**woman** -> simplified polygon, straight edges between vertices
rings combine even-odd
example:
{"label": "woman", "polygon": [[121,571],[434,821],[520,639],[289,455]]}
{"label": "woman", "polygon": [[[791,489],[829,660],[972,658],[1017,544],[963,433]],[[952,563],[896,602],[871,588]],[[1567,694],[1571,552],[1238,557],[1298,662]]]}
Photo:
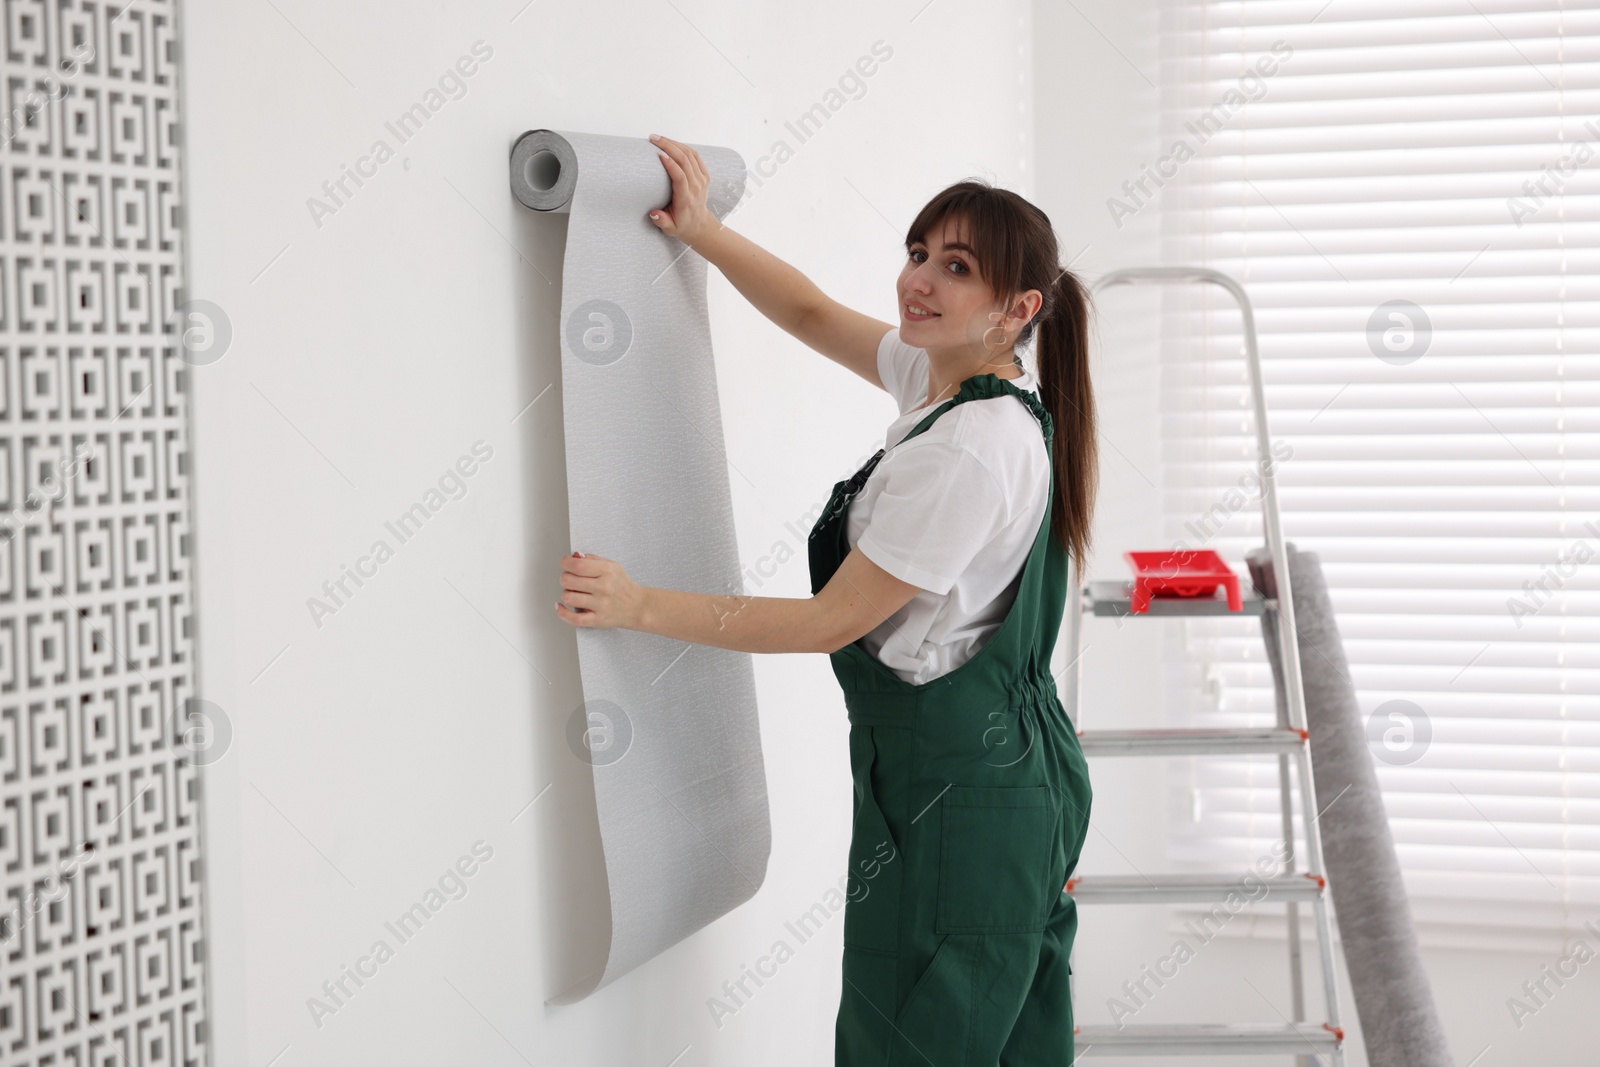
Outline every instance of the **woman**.
{"label": "woman", "polygon": [[[563,559],[558,616],[574,626],[627,628],[749,653],[826,651],[845,694],[855,795],[835,1064],[1070,1064],[1074,1054],[1068,959],[1077,925],[1074,901],[1064,890],[1087,833],[1091,791],[1083,755],[1056,692],[1049,662],[1064,611],[1068,551],[1080,564],[1087,548],[1096,478],[1094,406],[1088,367],[1086,294],[1076,276],[1061,267],[1049,218],[1019,195],[971,180],[950,186],[926,205],[908,230],[906,263],[898,279],[899,328],[834,303],[799,272],[721,224],[706,206],[708,172],[694,148],[653,136],[672,183],[672,203],[648,214],[659,229],[693,247],[777,325],[895,397],[900,409],[881,450],[834,490],[809,539],[810,599],[714,595],[638,586],[618,562],[575,552]],[[1039,391],[1014,349],[1036,336]]]}

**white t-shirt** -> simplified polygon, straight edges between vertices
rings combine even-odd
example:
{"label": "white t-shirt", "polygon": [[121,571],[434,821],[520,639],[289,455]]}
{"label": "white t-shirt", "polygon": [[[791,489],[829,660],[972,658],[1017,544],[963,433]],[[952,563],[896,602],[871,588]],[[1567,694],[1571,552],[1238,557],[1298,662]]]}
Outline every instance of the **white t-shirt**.
{"label": "white t-shirt", "polygon": [[[882,569],[921,589],[907,604],[862,638],[864,647],[907,683],[921,684],[955,669],[974,655],[1006,618],[1049,500],[1049,457],[1038,420],[1018,398],[1008,395],[962,402],[939,416],[923,433],[895,445],[948,396],[928,405],[928,352],[902,342],[896,327],[881,340],[876,361],[880,377],[901,410],[885,436],[889,448],[849,507],[845,539]],[[1037,392],[1036,378],[1024,367],[1023,376],[1009,380],[1016,388]]]}

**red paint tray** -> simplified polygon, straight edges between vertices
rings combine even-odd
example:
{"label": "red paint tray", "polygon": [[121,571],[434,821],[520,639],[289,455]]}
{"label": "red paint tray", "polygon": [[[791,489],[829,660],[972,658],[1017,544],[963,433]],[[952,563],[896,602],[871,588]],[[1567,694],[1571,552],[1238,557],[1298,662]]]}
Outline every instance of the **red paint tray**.
{"label": "red paint tray", "polygon": [[1134,613],[1146,612],[1152,595],[1188,598],[1214,597],[1218,585],[1225,586],[1229,611],[1242,611],[1242,599],[1237,576],[1213,549],[1171,551],[1130,551],[1123,554],[1135,573],[1130,609]]}

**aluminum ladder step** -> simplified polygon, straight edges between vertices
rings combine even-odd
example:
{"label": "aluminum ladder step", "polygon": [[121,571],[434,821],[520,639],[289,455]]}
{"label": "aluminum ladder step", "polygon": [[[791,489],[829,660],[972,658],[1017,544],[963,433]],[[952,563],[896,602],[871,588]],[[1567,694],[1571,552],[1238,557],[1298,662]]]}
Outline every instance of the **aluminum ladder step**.
{"label": "aluminum ladder step", "polygon": [[1143,875],[1078,875],[1068,880],[1066,890],[1077,903],[1128,903],[1213,902],[1225,900],[1231,893],[1240,892],[1259,901],[1315,901],[1321,897],[1326,884],[1322,877],[1306,872],[1296,872],[1264,877],[1220,872],[1216,873],[1170,873]]}
{"label": "aluminum ladder step", "polygon": [[1152,596],[1146,611],[1137,613],[1132,612],[1132,595],[1134,582],[1130,580],[1095,580],[1085,583],[1082,592],[1082,609],[1095,615],[1128,618],[1231,615],[1236,616],[1261,616],[1267,607],[1276,605],[1275,599],[1261,597],[1254,589],[1241,589],[1242,611],[1231,611],[1221,588],[1209,597]]}
{"label": "aluminum ladder step", "polygon": [[1269,1024],[1230,1023],[1226,1024],[1192,1024],[1088,1025],[1075,1028],[1074,1053],[1081,1057],[1244,1054],[1276,1054],[1330,1055],[1339,1050],[1343,1037],[1342,1031],[1327,1024]]}
{"label": "aluminum ladder step", "polygon": [[1258,727],[1254,728],[1195,728],[1173,729],[1099,730],[1079,731],[1077,735],[1083,752],[1087,755],[1115,756],[1208,754],[1292,753],[1306,741],[1306,731],[1285,727]]}

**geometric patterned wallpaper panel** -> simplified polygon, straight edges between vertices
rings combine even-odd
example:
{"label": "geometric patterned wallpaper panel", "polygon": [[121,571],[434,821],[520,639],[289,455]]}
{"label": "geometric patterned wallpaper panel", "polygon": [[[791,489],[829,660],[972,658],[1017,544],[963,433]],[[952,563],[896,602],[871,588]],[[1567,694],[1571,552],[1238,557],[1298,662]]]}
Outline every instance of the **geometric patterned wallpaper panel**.
{"label": "geometric patterned wallpaper panel", "polygon": [[202,948],[197,753],[187,736],[194,676],[187,401],[195,360],[183,347],[176,11],[162,0],[106,4],[64,0],[5,0],[0,85],[0,1064],[195,1067],[207,1062]]}

